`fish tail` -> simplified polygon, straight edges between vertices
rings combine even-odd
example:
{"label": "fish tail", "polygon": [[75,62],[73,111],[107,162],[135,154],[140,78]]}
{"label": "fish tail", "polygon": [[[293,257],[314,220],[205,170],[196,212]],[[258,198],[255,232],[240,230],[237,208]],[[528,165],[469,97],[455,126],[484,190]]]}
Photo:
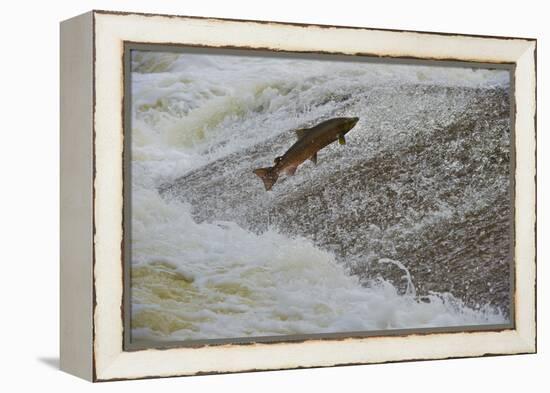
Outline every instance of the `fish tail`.
{"label": "fish tail", "polygon": [[254,170],[254,172],[257,176],[261,178],[264,184],[266,191],[269,191],[278,179],[278,175],[277,171],[274,170],[274,167],[269,167],[265,168],[259,168]]}

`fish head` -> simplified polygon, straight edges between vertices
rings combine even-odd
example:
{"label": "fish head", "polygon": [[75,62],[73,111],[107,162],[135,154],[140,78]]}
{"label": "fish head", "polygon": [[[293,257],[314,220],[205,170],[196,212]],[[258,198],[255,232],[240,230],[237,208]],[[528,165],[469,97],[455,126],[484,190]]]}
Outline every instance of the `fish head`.
{"label": "fish head", "polygon": [[345,131],[346,133],[350,131],[357,123],[359,120],[359,118],[357,117],[348,117],[344,119],[344,123]]}

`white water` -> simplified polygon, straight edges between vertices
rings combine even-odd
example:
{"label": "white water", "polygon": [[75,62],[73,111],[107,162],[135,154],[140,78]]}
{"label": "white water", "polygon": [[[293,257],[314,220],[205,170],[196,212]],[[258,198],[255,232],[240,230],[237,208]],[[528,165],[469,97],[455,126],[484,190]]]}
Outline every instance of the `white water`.
{"label": "white water", "polygon": [[436,67],[312,61],[293,59],[253,58],[136,52],[133,59],[132,88],[132,329],[134,339],[177,340],[222,338],[427,327],[437,327],[505,322],[501,314],[489,306],[473,311],[449,294],[433,294],[421,299],[417,298],[404,261],[384,260],[403,268],[409,284],[406,294],[400,294],[389,282],[378,280],[365,287],[329,254],[303,238],[290,238],[271,229],[263,233],[252,233],[231,222],[195,222],[189,204],[161,198],[156,188],[208,163],[247,148],[267,138],[311,122],[335,111],[345,112],[348,104],[336,98],[352,93],[356,102],[369,102],[369,89],[384,85],[415,84],[462,86],[495,86],[508,83],[507,72]]}

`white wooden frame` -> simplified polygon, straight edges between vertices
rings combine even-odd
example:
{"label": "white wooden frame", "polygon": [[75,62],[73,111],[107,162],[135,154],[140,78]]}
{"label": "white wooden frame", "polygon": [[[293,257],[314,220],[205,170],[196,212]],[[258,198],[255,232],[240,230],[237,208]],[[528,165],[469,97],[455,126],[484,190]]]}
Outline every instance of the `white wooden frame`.
{"label": "white wooden frame", "polygon": [[[536,259],[535,242],[536,220],[536,40],[530,39],[488,37],[306,25],[93,11],[61,23],[61,356],[61,369],[92,381],[309,367],[505,354],[536,352]],[[514,64],[515,103],[515,265],[514,328],[500,331],[466,332],[327,340],[308,340],[302,343],[232,344],[187,348],[123,350],[123,266],[122,261],[123,211],[123,63],[124,42],[171,44],[350,54],[405,58],[436,59]]]}

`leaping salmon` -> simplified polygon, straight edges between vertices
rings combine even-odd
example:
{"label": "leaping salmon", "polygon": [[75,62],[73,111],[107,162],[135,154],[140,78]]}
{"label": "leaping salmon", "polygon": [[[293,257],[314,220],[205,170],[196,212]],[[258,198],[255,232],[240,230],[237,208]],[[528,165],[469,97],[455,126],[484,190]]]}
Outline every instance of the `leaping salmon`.
{"label": "leaping salmon", "polygon": [[342,117],[327,120],[311,128],[300,129],[295,131],[298,139],[283,155],[275,158],[274,162],[275,166],[255,169],[254,173],[261,178],[267,191],[271,190],[281,173],[290,175],[294,175],[298,166],[302,164],[305,160],[309,159],[316,164],[318,151],[337,140],[342,145],[346,143],[345,139],[345,135],[355,126],[359,119],[358,117]]}

